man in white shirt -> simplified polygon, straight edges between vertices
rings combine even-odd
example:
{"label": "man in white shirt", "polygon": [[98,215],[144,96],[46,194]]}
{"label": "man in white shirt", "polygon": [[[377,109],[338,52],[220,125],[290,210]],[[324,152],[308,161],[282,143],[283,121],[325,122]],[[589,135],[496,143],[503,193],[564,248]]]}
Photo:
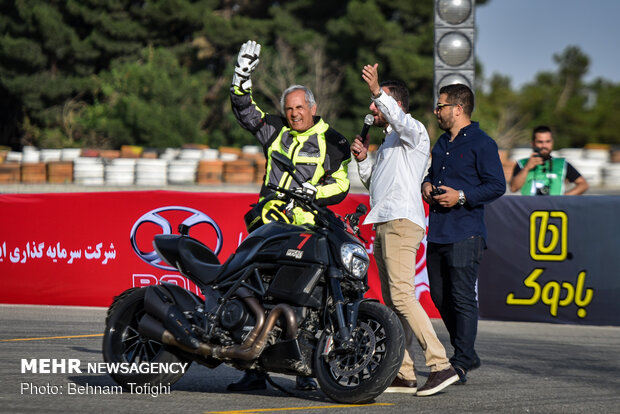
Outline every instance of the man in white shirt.
{"label": "man in white shirt", "polygon": [[[419,396],[433,395],[458,380],[458,376],[447,358],[445,349],[438,339],[428,316],[416,298],[414,285],[416,254],[426,228],[425,213],[420,190],[430,152],[430,140],[425,127],[408,113],[408,92],[404,83],[397,81],[378,82],[378,64],[363,66],[362,75],[372,95],[372,102],[369,108],[374,116],[374,125],[384,128],[385,138],[377,152],[375,165],[367,156],[369,138],[357,135],[350,148],[358,164],[358,170],[362,183],[369,189],[371,210],[364,224],[374,224],[375,231],[374,254],[378,269],[384,303],[397,313],[405,330],[407,351],[397,377],[386,392],[402,392],[415,393]],[[431,372],[425,385],[418,390],[411,348],[414,334],[425,355],[426,365],[430,367]]]}

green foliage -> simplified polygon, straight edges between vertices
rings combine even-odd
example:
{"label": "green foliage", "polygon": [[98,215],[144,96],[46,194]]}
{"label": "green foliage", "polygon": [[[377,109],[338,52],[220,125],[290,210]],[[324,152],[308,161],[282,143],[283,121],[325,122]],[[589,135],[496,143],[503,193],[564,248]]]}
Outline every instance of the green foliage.
{"label": "green foliage", "polygon": [[[298,82],[311,88],[317,99],[319,115],[350,139],[358,133],[360,122],[370,103],[368,88],[361,79],[362,65],[379,63],[380,80],[402,79],[410,89],[410,112],[426,124],[433,141],[439,134],[431,106],[433,99],[433,0],[285,0],[147,0],[140,2],[129,0],[17,0],[0,4],[0,145],[77,146],[117,147],[126,143],[154,147],[179,146],[185,143],[204,143],[214,147],[256,144],[253,136],[239,126],[230,109],[229,90],[235,59],[241,44],[250,38],[262,44],[261,61],[253,77],[255,99],[264,110],[277,114],[280,94],[287,86]],[[583,79],[588,70],[589,58],[574,45],[553,55],[558,70],[542,73],[519,91],[513,89],[508,78],[501,76],[485,79],[479,62],[474,118],[505,148],[528,143],[532,126],[545,123],[555,130],[557,147],[582,145],[592,142],[620,144],[613,122],[620,117],[620,86],[600,79],[588,84]],[[379,144],[382,134],[373,130],[371,141]]]}
{"label": "green foliage", "polygon": [[[2,91],[0,107],[20,109],[0,112],[0,123],[3,127],[0,142],[16,147],[27,144],[40,146],[57,140],[42,140],[51,133],[45,131],[57,130],[67,135],[66,143],[81,142],[82,136],[70,136],[76,131],[67,127],[68,121],[65,117],[73,114],[66,111],[67,104],[77,99],[86,104],[95,104],[98,97],[94,95],[96,74],[103,79],[114,60],[136,62],[140,57],[141,50],[150,45],[155,47],[164,46],[177,50],[191,39],[192,33],[201,27],[206,5],[204,1],[178,0],[163,0],[138,3],[128,0],[103,1],[99,0],[71,0],[65,1],[18,0],[0,3],[0,28],[4,29],[0,41],[0,87]],[[84,131],[89,136],[98,136],[99,131]],[[179,118],[174,122],[179,123],[189,120]],[[126,130],[134,125],[116,129]],[[109,124],[118,124],[118,118]]]}
{"label": "green foliage", "polygon": [[524,116],[519,110],[519,95],[512,90],[509,78],[499,75],[494,75],[489,82],[489,90],[486,94],[479,90],[476,96],[476,105],[474,116],[481,124],[486,132],[491,136],[495,138],[499,146],[505,148],[511,148],[517,143],[522,143],[527,140],[523,133],[523,129],[529,118],[528,116]]}
{"label": "green foliage", "polygon": [[599,79],[593,82],[592,89],[592,94],[597,97],[596,102],[592,107],[591,112],[592,114],[591,119],[592,127],[590,131],[591,142],[620,145],[620,141],[618,138],[618,121],[620,118],[620,84],[614,84],[603,80]]}
{"label": "green foliage", "polygon": [[203,115],[201,101],[205,91],[205,76],[190,75],[186,69],[181,67],[173,54],[162,48],[156,49],[148,48],[143,51],[143,59],[137,62],[117,62],[97,80],[97,86],[100,91],[101,101],[84,108],[78,117],[77,121],[87,137],[86,142],[97,146],[118,147],[123,144],[131,144],[163,148],[168,146],[177,147],[186,142],[193,143],[206,143],[206,137],[200,126]]}
{"label": "green foliage", "polygon": [[531,137],[531,130],[538,125],[548,125],[554,132],[555,148],[574,147],[582,147],[589,143],[620,144],[620,138],[613,133],[612,120],[620,116],[620,108],[609,103],[620,102],[620,86],[599,79],[588,85],[582,79],[588,72],[589,59],[577,46],[568,46],[564,51],[554,54],[553,58],[558,67],[556,72],[539,72],[534,81],[527,84],[519,91],[513,91],[508,78],[497,76],[488,81],[486,90],[477,90],[477,110],[474,114],[503,148],[510,148],[516,145],[528,145]]}

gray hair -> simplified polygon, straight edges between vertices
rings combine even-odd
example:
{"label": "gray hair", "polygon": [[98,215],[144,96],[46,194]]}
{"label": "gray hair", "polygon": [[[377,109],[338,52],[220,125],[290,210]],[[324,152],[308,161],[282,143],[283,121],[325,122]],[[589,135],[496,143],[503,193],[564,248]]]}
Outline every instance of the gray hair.
{"label": "gray hair", "polygon": [[305,94],[305,99],[310,108],[316,106],[316,102],[313,93],[307,87],[300,85],[294,85],[287,88],[282,94],[280,101],[281,110],[283,114],[286,114],[285,107],[285,101],[287,96],[291,93],[297,90],[303,90]]}

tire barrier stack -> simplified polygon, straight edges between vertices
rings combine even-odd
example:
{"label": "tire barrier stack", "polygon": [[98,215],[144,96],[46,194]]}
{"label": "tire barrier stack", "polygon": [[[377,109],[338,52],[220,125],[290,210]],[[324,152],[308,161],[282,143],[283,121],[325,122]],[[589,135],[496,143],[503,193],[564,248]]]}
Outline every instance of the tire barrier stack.
{"label": "tire barrier stack", "polygon": [[22,183],[32,184],[45,183],[46,181],[46,164],[39,162],[26,162],[21,167],[21,174],[20,178]]}
{"label": "tire barrier stack", "polygon": [[214,184],[218,184],[222,183],[223,179],[223,170],[224,162],[218,159],[213,160],[203,160],[199,161],[197,169],[197,184],[202,185]]}
{"label": "tire barrier stack", "polygon": [[135,185],[139,186],[154,187],[159,187],[167,185],[168,169],[168,161],[164,159],[136,159],[135,176]]}
{"label": "tire barrier stack", "polygon": [[79,185],[92,186],[103,186],[105,183],[104,166],[104,162],[102,158],[94,157],[78,157],[73,160],[74,169],[73,167],[74,182]]}
{"label": "tire barrier stack", "polygon": [[584,149],[566,148],[558,151],[558,155],[564,158],[575,167],[588,182],[590,186],[599,186],[603,184],[603,177],[602,170],[609,160],[609,151],[597,149]]}
{"label": "tire barrier stack", "polygon": [[73,161],[49,161],[46,163],[47,169],[47,182],[55,184],[67,184],[73,181]]}
{"label": "tire barrier stack", "polygon": [[603,168],[603,181],[606,187],[610,187],[620,188],[620,162],[615,164],[609,164]]}
{"label": "tire barrier stack", "polygon": [[169,162],[168,167],[168,183],[173,185],[194,184],[198,165],[198,160],[190,159],[174,159]]}
{"label": "tire barrier stack", "polygon": [[265,172],[265,157],[258,146],[247,146],[242,148],[222,147],[218,150],[201,146],[190,146],[182,148],[168,148],[159,152],[145,150],[135,146],[127,146],[117,150],[102,150],[71,148],[65,149],[39,149],[25,146],[22,152],[0,150],[0,184],[37,184],[46,183],[122,187],[132,186],[149,187],[163,187],[169,185],[218,185],[223,183],[246,184],[261,182]]}
{"label": "tire barrier stack", "polygon": [[[41,149],[26,147],[20,152],[0,149],[0,184],[33,184],[44,183],[65,184],[155,187],[171,185],[259,184],[263,181],[265,172],[265,157],[259,146],[246,146],[242,148],[222,147],[215,149],[202,146],[190,146],[182,148],[168,148],[160,151],[148,150],[133,146],[117,150],[98,150],[74,148],[56,149]],[[566,148],[554,151],[553,156],[566,158],[588,181],[591,187],[620,188],[620,149],[597,146],[583,148]],[[516,160],[529,157],[532,150],[528,148],[514,148],[510,151],[500,150],[507,182],[511,179],[512,170]],[[356,164],[353,160],[349,166],[349,177],[353,187],[361,187]]]}
{"label": "tire barrier stack", "polygon": [[134,185],[136,164],[137,160],[134,158],[115,158],[117,159],[112,159],[107,162],[104,167],[105,184],[108,185],[121,186]]}

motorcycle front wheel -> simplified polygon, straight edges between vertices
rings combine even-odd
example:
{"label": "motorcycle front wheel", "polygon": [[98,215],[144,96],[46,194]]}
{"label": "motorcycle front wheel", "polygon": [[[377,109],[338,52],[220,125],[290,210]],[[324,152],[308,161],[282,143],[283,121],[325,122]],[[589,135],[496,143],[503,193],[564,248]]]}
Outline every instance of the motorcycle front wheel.
{"label": "motorcycle front wheel", "polygon": [[357,324],[352,333],[355,344],[355,352],[338,353],[329,345],[330,335],[325,330],[320,338],[314,356],[314,372],[322,391],[336,402],[351,404],[362,404],[371,402],[389,386],[396,376],[403,359],[405,347],[404,331],[398,318],[392,310],[378,302],[367,301],[360,303]]}
{"label": "motorcycle front wheel", "polygon": [[[144,313],[144,304],[145,288],[131,288],[115,298],[107,313],[105,331],[103,339],[103,358],[106,363],[115,363],[124,368],[132,366],[134,369],[114,372],[109,372],[115,381],[126,389],[130,389],[130,384],[139,385],[149,384],[153,386],[166,386],[174,384],[182,377],[189,367],[191,362],[172,353],[162,343],[142,336],[138,331],[138,324]],[[167,372],[156,372],[140,373],[135,371],[135,367],[144,363],[154,363],[175,368]],[[179,369],[179,363],[187,363],[184,370]],[[172,363],[176,363],[173,367]]]}

